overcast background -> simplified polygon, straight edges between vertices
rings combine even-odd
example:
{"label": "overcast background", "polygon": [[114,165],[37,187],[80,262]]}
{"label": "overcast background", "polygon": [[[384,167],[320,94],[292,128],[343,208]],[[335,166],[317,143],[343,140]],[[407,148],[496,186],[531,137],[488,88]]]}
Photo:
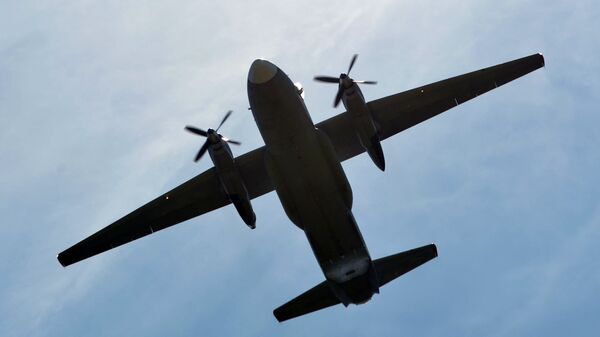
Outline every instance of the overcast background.
{"label": "overcast background", "polygon": [[[600,12],[596,1],[285,1],[0,1],[0,336],[592,336],[600,329],[600,178],[599,51]],[[287,219],[274,192],[253,201],[258,229],[250,231],[229,206],[64,269],[57,263],[56,254],[150,200],[212,166],[207,157],[195,165],[192,160],[203,140],[182,130],[187,123],[205,128],[216,126],[227,109],[236,111],[221,133],[244,143],[232,149],[239,155],[263,144],[249,110],[246,89],[248,67],[255,58],[268,58],[305,86],[307,104],[315,123],[343,111],[331,108],[336,86],[311,81],[314,74],[335,75],[345,70],[353,53],[361,54],[352,74],[356,79],[379,80],[378,86],[363,86],[363,94],[369,100],[537,52],[545,54],[546,67],[404,132],[383,143],[388,168],[382,174],[365,155],[343,163],[354,193],[354,212],[373,259],[433,242],[438,245],[440,257],[384,287],[369,303],[360,306],[334,307],[281,324],[272,316],[272,310],[324,279],[303,234]]]}

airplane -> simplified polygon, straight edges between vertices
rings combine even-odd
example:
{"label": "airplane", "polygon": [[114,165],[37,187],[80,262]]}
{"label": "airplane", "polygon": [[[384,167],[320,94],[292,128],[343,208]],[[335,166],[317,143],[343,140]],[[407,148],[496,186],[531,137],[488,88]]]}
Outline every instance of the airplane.
{"label": "airplane", "polygon": [[[378,168],[385,169],[380,142],[443,112],[544,66],[544,58],[540,53],[528,56],[367,102],[355,82],[348,76],[357,56],[352,59],[349,69],[337,79],[339,85],[334,104],[343,101],[347,111],[314,125],[304,102],[302,87],[293,83],[281,69],[267,60],[257,59],[250,66],[247,83],[250,108],[265,145],[234,158],[227,143],[237,144],[216,133],[231,113],[227,113],[218,128],[206,131],[190,126],[186,130],[208,138],[196,157],[196,161],[208,150],[214,166],[153,200],[62,252],[56,257],[62,266],[67,266],[116,247],[232,203],[246,224],[254,229],[256,219],[250,200],[275,190],[288,219],[304,232],[316,259],[325,277],[324,281],[274,310],[274,317],[281,322],[335,305],[361,304],[370,300],[383,285],[437,257],[437,246],[431,244],[375,260],[371,258],[352,212],[353,194],[341,162],[367,151]],[[320,76],[316,80],[335,82],[332,78]]]}

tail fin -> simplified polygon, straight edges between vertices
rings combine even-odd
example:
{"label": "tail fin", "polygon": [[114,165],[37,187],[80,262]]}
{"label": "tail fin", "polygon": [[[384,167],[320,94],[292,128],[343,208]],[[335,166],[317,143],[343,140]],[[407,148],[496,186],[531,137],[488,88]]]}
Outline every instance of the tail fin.
{"label": "tail fin", "polygon": [[[433,244],[425,246],[396,254],[373,261],[378,280],[380,286],[384,285],[398,277],[437,257],[437,247]],[[316,286],[283,305],[273,311],[274,316],[280,322],[332,306],[341,303],[330,287],[327,280]]]}

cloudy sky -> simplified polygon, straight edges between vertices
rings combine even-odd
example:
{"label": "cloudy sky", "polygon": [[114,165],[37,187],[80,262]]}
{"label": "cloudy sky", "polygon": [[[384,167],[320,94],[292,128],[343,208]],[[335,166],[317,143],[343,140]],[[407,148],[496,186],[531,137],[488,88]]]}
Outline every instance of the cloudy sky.
{"label": "cloudy sky", "polygon": [[[0,276],[0,336],[12,336],[588,336],[598,332],[600,305],[600,135],[598,128],[600,10],[594,1],[352,1],[231,1],[118,1],[0,1]],[[289,222],[273,192],[254,201],[258,229],[250,231],[229,206],[64,269],[56,262],[56,254],[157,196],[210,167],[210,160],[191,161],[202,141],[183,131],[183,125],[215,126],[227,109],[236,111],[222,132],[244,143],[233,151],[239,155],[263,144],[248,108],[246,85],[248,67],[255,58],[268,58],[305,86],[307,104],[315,122],[342,112],[331,107],[336,87],[311,81],[314,74],[340,74],[354,52],[361,55],[352,73],[356,78],[378,80],[380,85],[362,88],[369,100],[537,52],[545,54],[546,67],[385,141],[387,172],[381,173],[365,155],[343,163],[354,193],[354,214],[374,259],[432,242],[438,244],[439,258],[387,285],[367,305],[331,308],[281,324],[272,315],[272,310],[324,279],[302,232]]]}

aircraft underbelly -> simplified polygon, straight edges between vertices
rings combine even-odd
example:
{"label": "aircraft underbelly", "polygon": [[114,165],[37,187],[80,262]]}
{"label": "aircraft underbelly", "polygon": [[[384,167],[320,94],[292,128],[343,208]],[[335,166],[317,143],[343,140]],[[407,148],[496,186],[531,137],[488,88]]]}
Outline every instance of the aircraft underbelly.
{"label": "aircraft underbelly", "polygon": [[286,197],[280,199],[284,208],[293,208],[296,214],[293,220],[305,232],[317,259],[327,277],[342,282],[347,279],[365,272],[370,262],[362,237],[355,222],[350,208],[345,201],[338,185],[339,176],[344,174],[342,170],[336,171],[328,161],[317,137],[319,137],[314,129],[307,137],[301,140],[301,144],[292,150],[280,155],[269,155],[280,181],[285,181]]}
{"label": "aircraft underbelly", "polygon": [[[326,277],[338,284],[366,273],[372,262],[352,213],[352,191],[341,165],[336,157],[334,149],[326,135],[315,128],[302,101],[290,93],[281,92],[286,87],[282,85],[276,88],[271,87],[269,93],[274,96],[280,92],[280,97],[264,99],[254,99],[252,109],[257,123],[267,149],[265,161],[267,169],[274,183],[277,194],[286,213],[292,222],[304,230],[314,253]],[[281,97],[291,97],[287,101]]]}
{"label": "aircraft underbelly", "polygon": [[257,87],[249,85],[249,96],[253,113],[266,147],[266,167],[274,183],[277,194],[290,220],[305,232],[315,256],[327,278],[337,283],[341,283],[366,273],[371,265],[371,260],[357,225],[351,212],[352,202],[352,192],[342,167],[335,155],[335,151],[326,135],[315,128],[302,99],[294,92],[295,88],[285,74],[279,73],[271,82]]}

